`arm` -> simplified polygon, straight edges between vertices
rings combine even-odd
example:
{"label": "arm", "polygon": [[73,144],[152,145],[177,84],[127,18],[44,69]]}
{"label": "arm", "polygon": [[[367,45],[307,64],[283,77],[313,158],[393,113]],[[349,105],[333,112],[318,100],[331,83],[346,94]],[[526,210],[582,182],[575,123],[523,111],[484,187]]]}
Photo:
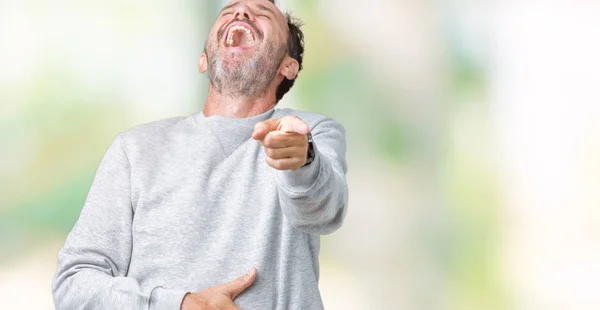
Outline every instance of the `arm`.
{"label": "arm", "polygon": [[[312,128],[313,143],[315,158],[313,162],[305,166],[308,143],[306,137],[309,128],[303,121],[296,117],[285,117],[279,120],[265,120],[266,125],[258,125],[255,132],[254,138],[264,138],[260,141],[265,147],[267,155],[267,163],[275,168],[276,177],[280,203],[287,220],[295,227],[307,233],[324,234],[332,233],[341,226],[347,209],[348,191],[345,176],[347,169],[345,157],[346,151],[345,132],[342,126],[331,119],[327,119],[319,123]],[[266,134],[262,134],[268,129],[273,130]]]}
{"label": "arm", "polygon": [[335,121],[329,119],[317,124],[311,131],[313,138],[313,147],[316,155],[313,162],[296,170],[276,170],[277,181],[280,203],[287,219],[295,227],[306,232],[324,234],[332,233],[341,226],[346,212],[348,199],[348,191],[345,176],[347,169],[345,157],[346,150],[345,135],[343,127]]}
{"label": "arm", "polygon": [[126,155],[119,135],[115,139],[100,163],[97,172],[78,220],[58,255],[58,270],[52,281],[52,291],[56,309],[179,309],[183,298],[187,292],[167,289],[160,287],[149,287],[139,285],[136,280],[126,277],[130,261],[132,248],[132,229],[133,211],[130,194],[130,175],[131,167]]}

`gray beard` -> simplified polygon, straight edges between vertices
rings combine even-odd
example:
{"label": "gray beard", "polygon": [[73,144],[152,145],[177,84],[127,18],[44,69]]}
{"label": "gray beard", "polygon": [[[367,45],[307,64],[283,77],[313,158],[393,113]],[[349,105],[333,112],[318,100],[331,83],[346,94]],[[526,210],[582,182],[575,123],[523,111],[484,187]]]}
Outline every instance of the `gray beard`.
{"label": "gray beard", "polygon": [[264,46],[266,50],[263,54],[258,51],[249,59],[238,60],[237,57],[245,57],[244,55],[240,55],[231,54],[224,57],[218,53],[217,49],[212,44],[208,44],[205,50],[209,64],[208,71],[211,84],[219,93],[229,96],[251,98],[257,98],[265,94],[277,74],[279,67],[285,56],[286,52],[285,47],[278,47],[272,44]]}

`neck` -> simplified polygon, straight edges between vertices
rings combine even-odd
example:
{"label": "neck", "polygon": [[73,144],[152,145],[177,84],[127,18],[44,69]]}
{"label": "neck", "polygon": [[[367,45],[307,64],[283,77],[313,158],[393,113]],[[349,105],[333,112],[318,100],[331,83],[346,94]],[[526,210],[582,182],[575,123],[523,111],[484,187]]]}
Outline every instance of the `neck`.
{"label": "neck", "polygon": [[265,95],[258,98],[252,98],[229,96],[220,93],[210,85],[206,102],[205,103],[203,111],[205,116],[210,116],[217,115],[235,118],[245,118],[263,114],[275,106],[276,102],[275,95],[268,91]]}

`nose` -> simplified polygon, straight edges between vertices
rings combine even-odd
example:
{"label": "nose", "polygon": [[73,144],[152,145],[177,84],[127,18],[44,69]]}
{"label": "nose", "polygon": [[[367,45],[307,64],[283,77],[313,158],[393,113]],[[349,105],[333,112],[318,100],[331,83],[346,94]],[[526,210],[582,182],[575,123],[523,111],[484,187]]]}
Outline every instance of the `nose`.
{"label": "nose", "polygon": [[234,18],[237,19],[247,19],[252,21],[253,20],[253,16],[250,11],[246,5],[240,5],[235,9]]}

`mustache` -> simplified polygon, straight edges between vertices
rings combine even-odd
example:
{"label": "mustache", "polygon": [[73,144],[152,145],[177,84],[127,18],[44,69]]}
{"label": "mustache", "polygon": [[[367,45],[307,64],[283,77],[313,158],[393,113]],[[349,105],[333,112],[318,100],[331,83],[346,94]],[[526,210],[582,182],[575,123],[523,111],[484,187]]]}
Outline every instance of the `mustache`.
{"label": "mustache", "polygon": [[264,36],[263,35],[262,31],[259,30],[254,23],[253,23],[248,19],[234,19],[221,28],[217,33],[217,38],[220,42],[222,40],[225,33],[226,29],[228,29],[231,24],[235,22],[243,22],[247,24],[253,29],[257,36],[259,40],[262,40]]}

